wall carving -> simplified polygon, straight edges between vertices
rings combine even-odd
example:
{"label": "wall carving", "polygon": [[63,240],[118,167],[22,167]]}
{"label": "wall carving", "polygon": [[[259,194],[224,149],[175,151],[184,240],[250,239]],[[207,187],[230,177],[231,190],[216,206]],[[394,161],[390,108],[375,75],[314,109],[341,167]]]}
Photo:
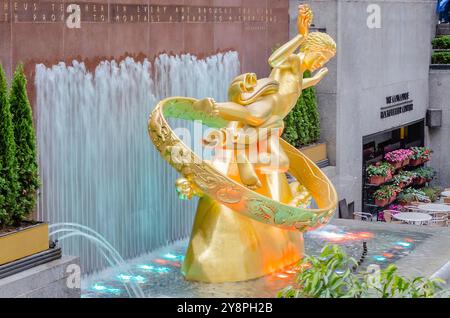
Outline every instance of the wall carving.
{"label": "wall carving", "polygon": [[[19,23],[24,22],[47,23],[62,23],[76,13],[80,16],[81,22],[92,23],[228,23],[261,22],[270,23],[287,22],[289,18],[286,10],[282,8],[252,7],[239,6],[202,6],[139,4],[115,4],[70,2],[64,3],[56,1],[16,1],[0,0],[0,22],[10,22]],[[79,12],[73,5],[79,6]]]}

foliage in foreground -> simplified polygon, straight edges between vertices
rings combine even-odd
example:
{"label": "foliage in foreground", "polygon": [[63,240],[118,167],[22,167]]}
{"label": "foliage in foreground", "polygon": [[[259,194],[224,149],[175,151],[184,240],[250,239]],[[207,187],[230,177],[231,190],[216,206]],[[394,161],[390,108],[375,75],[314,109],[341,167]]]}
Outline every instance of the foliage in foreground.
{"label": "foliage in foreground", "polygon": [[386,268],[380,271],[356,273],[352,270],[357,264],[356,260],[348,256],[339,245],[327,245],[322,249],[321,254],[317,257],[307,256],[301,261],[300,266],[304,269],[300,271],[296,279],[296,286],[289,286],[278,293],[278,297],[283,298],[428,298],[448,296],[448,291],[443,290],[441,286],[444,282],[442,279],[429,279],[422,277],[416,277],[411,279],[397,275],[397,266],[391,264]]}
{"label": "foliage in foreground", "polygon": [[37,195],[37,191],[40,185],[38,169],[35,132],[34,131],[32,113],[31,107],[27,96],[26,87],[26,79],[23,71],[23,67],[20,63],[16,70],[11,84],[10,101],[11,111],[14,124],[14,135],[16,147],[16,156],[18,164],[18,180],[20,188],[20,192],[17,198],[17,203],[18,207],[17,211],[13,216],[15,222],[20,222],[32,212],[36,204]]}
{"label": "foliage in foreground", "polygon": [[20,224],[34,209],[36,202],[37,191],[40,184],[38,170],[36,144],[31,107],[26,92],[26,80],[22,65],[18,66],[15,72],[10,91],[8,91],[8,86],[2,66],[0,64],[0,228]]}
{"label": "foliage in foreground", "polygon": [[14,221],[12,216],[17,210],[17,206],[16,202],[19,186],[17,179],[18,178],[17,174],[18,168],[16,156],[16,147],[14,139],[14,134],[12,118],[8,94],[8,87],[5,74],[1,65],[0,66],[0,227],[11,225]]}

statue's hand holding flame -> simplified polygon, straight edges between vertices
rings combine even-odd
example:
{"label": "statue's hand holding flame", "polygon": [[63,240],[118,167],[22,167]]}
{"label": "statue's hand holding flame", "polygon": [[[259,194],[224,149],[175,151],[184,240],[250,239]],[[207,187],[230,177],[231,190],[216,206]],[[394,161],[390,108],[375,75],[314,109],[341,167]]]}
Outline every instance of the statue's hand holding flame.
{"label": "statue's hand holding flame", "polygon": [[299,34],[306,36],[308,35],[310,25],[311,25],[313,18],[313,13],[309,5],[305,4],[301,4],[303,5],[299,5],[298,10],[297,25]]}

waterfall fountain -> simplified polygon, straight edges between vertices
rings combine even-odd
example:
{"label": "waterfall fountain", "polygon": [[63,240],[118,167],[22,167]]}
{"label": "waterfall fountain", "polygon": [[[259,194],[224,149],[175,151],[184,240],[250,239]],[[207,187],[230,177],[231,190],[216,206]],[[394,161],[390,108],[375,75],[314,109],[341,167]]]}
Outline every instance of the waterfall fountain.
{"label": "waterfall fountain", "polygon": [[[119,63],[112,61],[101,62],[93,73],[89,73],[84,64],[74,61],[71,66],[61,63],[48,68],[41,64],[37,65],[35,78],[37,131],[41,178],[43,182],[38,205],[38,218],[51,223],[70,222],[87,226],[99,233],[125,258],[134,257],[189,235],[195,211],[195,202],[179,202],[173,184],[177,176],[163,161],[148,140],[146,120],[158,100],[167,96],[213,96],[219,101],[226,99],[225,93],[228,83],[241,71],[237,52],[228,52],[200,60],[191,55],[173,56],[161,55],[152,63],[147,60],[136,62],[130,57]],[[66,254],[80,255],[84,273],[98,270],[109,264],[93,245],[77,236],[72,236],[61,243]]]}

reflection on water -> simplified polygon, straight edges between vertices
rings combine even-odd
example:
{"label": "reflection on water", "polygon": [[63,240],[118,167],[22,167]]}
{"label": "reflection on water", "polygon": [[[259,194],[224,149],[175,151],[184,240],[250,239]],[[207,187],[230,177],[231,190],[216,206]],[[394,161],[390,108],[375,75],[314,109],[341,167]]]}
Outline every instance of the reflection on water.
{"label": "reflection on water", "polygon": [[[84,297],[128,297],[123,288],[124,284],[135,282],[139,284],[147,297],[242,297],[274,297],[279,290],[292,283],[298,269],[294,266],[261,278],[245,282],[216,284],[192,282],[185,281],[179,270],[189,241],[185,240],[150,254],[145,255],[130,261],[128,263],[134,275],[125,274],[116,269],[112,268],[84,279],[82,292]],[[310,255],[317,255],[326,243],[338,244],[344,247],[348,254],[359,260],[363,250],[362,243],[367,242],[368,251],[365,261],[362,265],[363,268],[369,264],[377,264],[383,267],[395,262],[412,252],[416,246],[425,240],[429,235],[421,233],[411,232],[371,231],[360,229],[333,226],[329,225],[319,230],[307,233],[305,239],[306,253]]]}

